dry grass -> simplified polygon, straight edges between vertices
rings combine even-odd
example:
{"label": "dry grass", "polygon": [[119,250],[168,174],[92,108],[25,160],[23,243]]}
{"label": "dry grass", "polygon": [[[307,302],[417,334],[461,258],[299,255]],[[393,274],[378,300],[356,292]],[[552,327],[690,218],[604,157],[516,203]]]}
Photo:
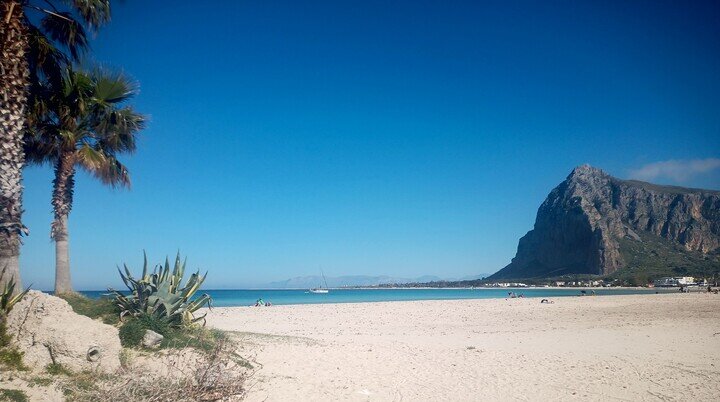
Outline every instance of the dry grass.
{"label": "dry grass", "polygon": [[69,401],[110,401],[125,400],[154,402],[177,401],[236,401],[244,398],[246,381],[251,374],[243,365],[238,363],[234,353],[232,343],[223,340],[210,353],[202,354],[194,353],[186,354],[175,352],[169,356],[162,369],[155,370],[139,365],[130,364],[115,375],[103,378],[82,376],[76,376],[66,384],[65,389]]}

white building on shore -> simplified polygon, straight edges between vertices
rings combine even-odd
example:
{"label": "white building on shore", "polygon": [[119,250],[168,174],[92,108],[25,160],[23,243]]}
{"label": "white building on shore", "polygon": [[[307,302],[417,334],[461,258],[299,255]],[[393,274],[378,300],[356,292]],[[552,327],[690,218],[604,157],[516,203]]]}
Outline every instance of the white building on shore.
{"label": "white building on shore", "polygon": [[672,287],[692,285],[695,284],[695,277],[665,277],[664,278],[660,278],[653,281],[655,287]]}

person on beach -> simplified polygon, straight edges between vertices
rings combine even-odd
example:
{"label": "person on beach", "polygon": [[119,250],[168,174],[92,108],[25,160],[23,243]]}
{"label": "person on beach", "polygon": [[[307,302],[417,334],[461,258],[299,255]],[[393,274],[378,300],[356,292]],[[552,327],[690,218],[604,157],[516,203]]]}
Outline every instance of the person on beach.
{"label": "person on beach", "polygon": [[541,302],[541,304],[553,304],[554,302],[555,301],[550,301],[547,299],[542,299]]}

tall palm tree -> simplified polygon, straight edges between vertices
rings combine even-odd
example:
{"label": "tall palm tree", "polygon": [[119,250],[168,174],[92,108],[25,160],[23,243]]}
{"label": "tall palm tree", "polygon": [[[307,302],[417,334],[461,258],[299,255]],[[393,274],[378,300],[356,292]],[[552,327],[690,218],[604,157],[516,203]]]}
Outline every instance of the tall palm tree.
{"label": "tall palm tree", "polygon": [[[7,274],[0,281],[0,285],[12,279],[17,283],[17,289],[21,289],[19,266],[20,236],[28,232],[22,223],[22,192],[21,175],[24,164],[23,143],[23,131],[26,126],[26,109],[28,102],[28,92],[34,79],[45,73],[49,77],[56,75],[48,71],[64,60],[66,55],[75,61],[88,46],[84,25],[92,30],[108,21],[110,16],[110,0],[37,0],[35,5],[28,0],[0,0],[0,268],[7,268]],[[28,13],[38,13],[37,18],[28,18]]]}
{"label": "tall palm tree", "polygon": [[76,168],[81,168],[107,185],[123,187],[130,185],[128,170],[117,158],[118,154],[134,152],[136,145],[136,135],[144,127],[145,117],[124,104],[137,93],[135,86],[121,74],[113,74],[98,70],[87,72],[67,67],[56,85],[49,84],[41,88],[43,102],[26,139],[26,155],[30,163],[53,163],[55,167],[52,198],[54,217],[51,229],[51,236],[56,246],[56,266],[55,293],[72,292],[70,276],[68,218],[72,207]]}

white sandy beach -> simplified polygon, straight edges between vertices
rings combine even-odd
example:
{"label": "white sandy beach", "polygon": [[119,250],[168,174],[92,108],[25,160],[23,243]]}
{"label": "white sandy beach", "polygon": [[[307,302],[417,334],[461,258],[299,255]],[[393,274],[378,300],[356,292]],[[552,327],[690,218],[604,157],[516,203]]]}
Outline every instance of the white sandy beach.
{"label": "white sandy beach", "polygon": [[240,353],[254,361],[258,369],[251,380],[250,401],[323,400],[379,401],[552,400],[717,400],[720,393],[720,294],[680,294],[554,298],[555,304],[540,304],[540,299],[425,301],[347,304],[215,308],[208,316],[209,325],[226,330],[237,331],[242,342]]}

